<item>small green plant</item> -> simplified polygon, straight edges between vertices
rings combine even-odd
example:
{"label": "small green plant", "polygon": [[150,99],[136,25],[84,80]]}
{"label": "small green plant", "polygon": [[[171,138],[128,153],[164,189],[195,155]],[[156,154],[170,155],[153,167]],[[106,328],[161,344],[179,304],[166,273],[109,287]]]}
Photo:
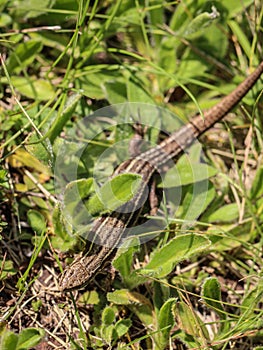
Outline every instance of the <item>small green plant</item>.
{"label": "small green plant", "polygon": [[28,328],[23,330],[18,334],[17,334],[5,328],[1,330],[0,341],[0,343],[1,349],[6,350],[24,350],[31,349],[35,346],[40,343],[43,338],[45,334],[45,333],[42,329],[32,328]]}

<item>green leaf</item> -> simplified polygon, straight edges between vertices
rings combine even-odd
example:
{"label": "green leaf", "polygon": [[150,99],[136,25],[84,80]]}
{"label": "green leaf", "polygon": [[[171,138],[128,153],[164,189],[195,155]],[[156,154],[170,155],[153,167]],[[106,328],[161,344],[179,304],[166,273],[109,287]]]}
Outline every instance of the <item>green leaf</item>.
{"label": "green leaf", "polygon": [[119,270],[122,276],[122,278],[127,278],[131,270],[131,266],[133,261],[133,257],[134,253],[139,251],[140,246],[140,242],[138,238],[137,237],[133,237],[133,238],[125,240],[122,246],[118,251],[117,255],[113,262],[114,267]]}
{"label": "green leaf", "polygon": [[1,13],[0,16],[0,28],[6,27],[12,23],[12,19],[9,15],[5,13]]}
{"label": "green leaf", "polygon": [[173,306],[176,300],[175,298],[170,298],[163,304],[158,315],[158,327],[160,332],[156,338],[156,341],[162,350],[167,345],[170,337],[170,333],[171,329],[174,325],[175,321],[174,316],[172,310],[173,310]]}
{"label": "green leaf", "polygon": [[94,305],[99,305],[100,301],[99,295],[97,291],[93,290],[91,291],[84,292],[83,295],[82,293],[78,300],[78,304],[85,307],[89,304]]}
{"label": "green leaf", "polygon": [[65,125],[70,118],[71,118],[74,111],[78,103],[82,96],[82,94],[78,93],[74,93],[68,97],[63,110],[62,113],[58,114],[52,125],[50,129],[46,135],[50,140],[51,143],[53,143],[58,135],[59,135]]}
{"label": "green leaf", "polygon": [[127,101],[127,85],[122,82],[114,81],[116,82],[113,82],[105,83],[106,95],[107,99],[111,104],[124,103]]}
{"label": "green leaf", "polygon": [[142,87],[146,85],[145,84],[143,85],[138,79],[138,81],[133,77],[127,81],[127,93],[128,101],[133,102],[137,102],[148,103],[153,104],[154,102],[153,98],[151,96],[148,91],[147,91]]}
{"label": "green leaf", "polygon": [[15,270],[13,265],[13,261],[9,260],[5,260],[4,263],[2,259],[0,259],[1,272],[0,276],[0,280],[3,280],[10,276],[11,276],[16,274],[16,270]]}
{"label": "green leaf", "polygon": [[207,330],[204,324],[198,316],[194,311],[192,307],[183,302],[179,302],[176,304],[176,308],[174,308],[175,315],[177,320],[178,328],[184,331],[185,333],[194,337],[196,341],[201,341],[201,334],[206,339],[210,341],[210,338]]}
{"label": "green leaf", "polygon": [[0,341],[0,345],[2,350],[24,350],[31,349],[40,343],[45,334],[44,330],[40,329],[32,328],[29,328],[22,330],[20,334],[16,334],[8,330],[4,330],[3,334],[1,336]]}
{"label": "green leaf", "polygon": [[[154,2],[157,6],[156,5],[155,9],[151,9],[149,12],[150,23],[155,27],[157,27],[161,25],[165,22],[165,8],[163,5],[163,4],[162,0],[158,0]],[[160,35],[156,34],[153,32],[152,34],[155,45],[155,46],[159,48],[162,42],[163,37]]]}
{"label": "green leaf", "polygon": [[178,162],[176,166],[168,170],[165,175],[163,181],[160,186],[167,188],[182,186],[202,181],[208,179],[213,176],[217,174],[218,170],[206,164],[200,163],[194,163],[190,162],[188,158],[184,157],[182,161]]}
{"label": "green leaf", "polygon": [[[63,52],[65,49],[67,45],[67,36],[58,35],[57,33],[49,31],[42,31],[38,32],[30,33],[31,38],[42,42],[42,43],[45,47],[49,47],[53,48],[57,51]],[[49,13],[48,19],[46,16],[47,22],[51,19],[50,18],[51,13]],[[58,13],[56,13],[57,17],[56,20],[56,24],[60,24],[58,22]],[[54,22],[50,21],[50,25],[54,25]]]}
{"label": "green leaf", "polygon": [[221,251],[233,250],[233,248],[239,247],[245,243],[243,242],[248,242],[251,238],[251,232],[250,234],[251,226],[249,222],[245,222],[242,224],[227,224],[209,228],[208,231],[209,237],[213,244],[213,249],[218,252]]}
{"label": "green leaf", "polygon": [[205,237],[201,235],[193,233],[194,234],[184,234],[174,238],[170,242],[154,252],[151,257],[150,262],[146,265],[144,269],[140,270],[139,269],[140,273],[147,275],[153,275],[154,277],[161,278],[165,276],[170,273],[173,269],[174,265],[178,263],[183,260],[187,259],[205,250],[210,246],[211,242]]}
{"label": "green leaf", "polygon": [[132,321],[129,319],[122,319],[118,321],[117,321],[115,325],[115,330],[119,338],[125,335],[128,331],[132,324]]}
{"label": "green leaf", "polygon": [[246,34],[241,28],[239,24],[235,21],[237,20],[230,20],[229,19],[228,24],[237,40],[237,41],[245,53],[247,57],[250,57],[252,48],[251,47],[251,43]]}
{"label": "green leaf", "polygon": [[30,77],[31,78],[26,78],[18,76],[11,76],[11,81],[14,87],[23,95],[29,98],[39,100],[49,100],[53,98],[54,98],[54,90],[52,85],[48,80],[38,79]]}
{"label": "green leaf", "polygon": [[181,204],[180,209],[176,213],[176,217],[186,220],[190,221],[195,220],[203,213],[215,197],[216,196],[216,192],[213,186],[210,182],[205,181],[201,181],[195,184],[187,186],[185,190],[186,193]]}
{"label": "green leaf", "polygon": [[83,200],[90,196],[94,191],[94,182],[93,178],[89,178],[87,179],[81,179],[70,182],[66,187],[64,195],[64,204],[68,209],[72,207],[73,208],[75,208],[79,201],[79,200]]}
{"label": "green leaf", "polygon": [[115,320],[115,314],[114,310],[110,307],[105,307],[102,313],[102,323],[106,325],[111,325]]}
{"label": "green leaf", "polygon": [[222,0],[222,5],[228,10],[228,14],[230,18],[236,18],[237,14],[238,14],[255,1],[251,0],[243,0],[242,3],[238,0],[234,0],[228,1],[229,0],[224,0],[223,2]]}
{"label": "green leaf", "polygon": [[14,15],[20,19],[21,20],[20,16],[21,17],[26,19],[27,18],[32,18],[37,17],[46,12],[53,2],[49,0],[40,0],[42,1],[36,0],[20,0],[19,2],[19,6],[15,6],[13,10],[14,11]]}
{"label": "green leaf", "polygon": [[6,350],[15,350],[17,349],[18,339],[18,335],[8,330],[4,330],[3,335],[1,335],[0,341],[1,349]]}
{"label": "green leaf", "polygon": [[28,152],[32,154],[35,158],[39,160],[45,164],[50,166],[52,164],[53,156],[53,151],[50,143],[48,139],[42,140],[41,140],[40,136],[36,133],[32,133],[34,134],[30,134],[26,141],[25,147]]}
{"label": "green leaf", "polygon": [[76,245],[77,237],[76,235],[68,234],[72,232],[71,227],[68,222],[64,217],[64,213],[59,206],[56,206],[53,211],[52,219],[53,227],[54,225],[55,236],[51,236],[52,244],[53,247],[60,250],[61,251],[67,251],[72,248]]}
{"label": "green leaf", "polygon": [[35,301],[32,301],[31,306],[32,304],[32,309],[36,312],[41,312],[40,309],[43,305],[43,304],[42,300],[39,300],[39,299]]}
{"label": "green leaf", "polygon": [[132,173],[124,173],[116,176],[112,179],[106,182],[102,187],[97,189],[96,194],[90,198],[87,205],[88,211],[93,215],[97,215],[103,212],[112,211],[116,209],[130,200],[135,196],[139,189],[141,184],[141,175],[136,174]]}
{"label": "green leaf", "polygon": [[[94,66],[93,69],[97,71],[91,72],[89,71],[85,72],[81,72],[81,76],[76,79],[85,96],[96,99],[104,99],[107,97],[111,97],[110,103],[126,102],[126,99],[122,100],[122,96],[126,91],[125,85],[123,85],[123,89],[121,91],[119,83],[124,83],[123,78],[117,71],[115,71],[118,66],[114,66],[108,67],[108,70],[103,68],[102,66]],[[116,99],[113,97],[117,94],[118,98]]]}
{"label": "green leaf", "polygon": [[260,279],[258,285],[257,283],[256,287],[249,291],[244,298],[241,305],[242,305],[241,311],[242,313],[245,317],[249,317],[251,315],[255,316],[257,312],[256,309],[260,307],[259,303],[260,304],[262,300],[263,294],[263,283],[262,279]]}
{"label": "green leaf", "polygon": [[158,315],[162,306],[163,306],[164,301],[168,300],[170,298],[171,294],[171,290],[169,286],[165,284],[160,283],[156,281],[153,281],[152,285],[153,293],[153,302],[156,313]]}
{"label": "green leaf", "polygon": [[102,338],[103,338],[106,343],[110,344],[116,338],[115,335],[115,329],[114,325],[102,325],[100,329],[100,333]]}
{"label": "green leaf", "polygon": [[127,305],[132,312],[134,312],[144,325],[148,326],[152,326],[155,321],[153,318],[153,309],[151,304],[149,300],[141,294],[136,292],[131,292],[125,289],[117,290],[111,293],[107,293],[107,300],[114,303],[118,305]]}
{"label": "green leaf", "polygon": [[3,169],[0,169],[0,184],[3,184],[7,182],[8,181],[7,176],[7,171]]}
{"label": "green leaf", "polygon": [[251,200],[254,200],[261,197],[263,194],[263,185],[262,187],[263,179],[263,166],[259,167],[256,173],[256,175],[252,184],[252,186],[250,192],[250,196]]}
{"label": "green leaf", "polygon": [[[159,50],[160,50],[158,60],[159,58],[159,64],[166,72],[170,73],[174,73],[178,67],[178,62],[174,59],[175,55],[176,42],[178,45],[178,39],[174,37],[173,37],[168,38],[167,36],[166,40],[162,40],[161,45],[160,43]],[[165,77],[161,78],[159,83],[161,86],[163,92],[167,89],[167,82],[169,82],[169,84],[174,84]]]}
{"label": "green leaf", "polygon": [[49,167],[48,167],[43,164],[34,156],[22,148],[18,148],[9,158],[9,159],[13,166],[16,167],[26,166],[33,169],[38,172],[46,175],[50,175],[51,172]]}
{"label": "green leaf", "polygon": [[223,306],[221,298],[221,287],[219,282],[216,278],[213,277],[206,279],[203,285],[202,290],[202,296],[206,304],[211,307],[216,311],[220,318],[224,320],[226,317]]}
{"label": "green leaf", "polygon": [[189,52],[189,55],[185,55],[185,59],[181,61],[178,67],[177,68],[177,72],[178,76],[182,77],[182,79],[189,79],[194,78],[197,76],[199,77],[205,75],[205,73],[207,69],[207,63],[196,58],[191,54]]}
{"label": "green leaf", "polygon": [[7,70],[11,73],[13,74],[13,72],[18,73],[24,68],[28,66],[35,60],[35,56],[41,51],[43,46],[41,42],[36,40],[30,40],[16,46],[15,50],[12,53],[9,58],[7,62]]}
{"label": "green leaf", "polygon": [[113,302],[114,304],[121,305],[127,305],[131,304],[131,299],[129,291],[126,289],[120,289],[122,290],[117,290],[111,293],[108,293],[107,295],[107,299],[109,302]]}
{"label": "green leaf", "polygon": [[182,343],[186,345],[188,349],[201,349],[201,345],[197,338],[198,337],[194,337],[188,334],[184,331],[182,330],[178,330],[176,334],[176,338],[180,339]]}
{"label": "green leaf", "polygon": [[239,208],[237,204],[235,203],[231,203],[220,208],[212,213],[207,217],[207,221],[211,223],[212,222],[223,222],[221,223],[233,222],[233,221],[238,219],[239,213]]}
{"label": "green leaf", "polygon": [[91,177],[87,179],[81,179],[73,181],[68,184],[65,189],[64,195],[63,206],[59,209],[57,209],[61,211],[56,213],[56,217],[52,218],[55,220],[59,236],[64,239],[70,243],[70,236],[65,236],[65,232],[62,231],[66,228],[66,232],[81,235],[83,231],[87,232],[89,228],[93,221],[93,218],[87,208],[87,204],[89,199],[94,192],[94,181]]}
{"label": "green leaf", "polygon": [[204,29],[211,25],[214,20],[218,17],[219,17],[219,13],[217,11],[215,7],[212,7],[212,13],[204,12],[196,16],[187,26],[184,31],[182,35],[186,38],[188,39],[192,39],[203,33]]}
{"label": "green leaf", "polygon": [[107,300],[117,305],[130,305],[134,304],[138,305],[149,304],[149,303],[148,299],[143,296],[142,294],[135,292],[131,292],[127,289],[121,289],[110,293],[107,293]]}
{"label": "green leaf", "polygon": [[140,277],[132,268],[133,257],[134,253],[138,252],[140,248],[140,242],[137,237],[133,237],[133,238],[125,240],[125,241],[121,248],[118,249],[118,252],[112,264],[120,273],[123,280],[125,286],[126,286],[130,289],[134,288],[134,286],[145,281],[145,277]]}
{"label": "green leaf", "polygon": [[44,216],[38,211],[31,209],[27,212],[27,216],[28,222],[31,227],[36,233],[38,235],[39,235],[46,230],[46,221]]}
{"label": "green leaf", "polygon": [[28,328],[23,330],[22,331],[19,335],[17,347],[16,349],[19,350],[24,350],[29,349],[35,346],[40,343],[41,339],[43,338],[45,334],[44,330],[40,329],[32,328]]}

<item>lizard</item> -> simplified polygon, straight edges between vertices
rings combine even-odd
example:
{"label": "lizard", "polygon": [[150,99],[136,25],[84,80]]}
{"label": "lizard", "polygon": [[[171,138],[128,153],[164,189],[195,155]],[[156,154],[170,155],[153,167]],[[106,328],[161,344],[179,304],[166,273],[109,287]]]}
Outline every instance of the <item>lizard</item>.
{"label": "lizard", "polygon": [[142,176],[142,181],[141,186],[136,194],[129,202],[125,204],[125,210],[117,210],[102,216],[95,220],[91,229],[91,235],[96,235],[99,239],[99,244],[94,244],[88,253],[84,252],[80,253],[73,261],[63,272],[59,281],[59,287],[61,292],[67,292],[85,287],[86,285],[114,259],[120,242],[126,237],[128,227],[135,225],[141,210],[137,210],[138,206],[147,196],[147,187],[154,173],[169,161],[180,154],[181,152],[192,144],[195,139],[199,137],[230,112],[242,99],[253,86],[260,77],[263,71],[263,60],[256,69],[239,85],[219,102],[208,110],[191,118],[189,122],[170,135],[158,145],[142,153],[131,159],[124,161],[114,172],[113,176],[126,172],[138,174]]}

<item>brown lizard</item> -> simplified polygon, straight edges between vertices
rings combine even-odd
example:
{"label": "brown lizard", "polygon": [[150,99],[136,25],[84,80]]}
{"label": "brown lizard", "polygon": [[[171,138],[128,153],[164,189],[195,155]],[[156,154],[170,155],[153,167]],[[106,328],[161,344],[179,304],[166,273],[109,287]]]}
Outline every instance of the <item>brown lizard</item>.
{"label": "brown lizard", "polygon": [[99,238],[100,245],[93,245],[91,251],[87,254],[83,253],[77,256],[71,265],[66,268],[61,277],[59,283],[61,291],[68,291],[81,288],[88,284],[91,279],[104,268],[106,264],[112,261],[116,253],[118,244],[126,237],[127,231],[127,226],[134,226],[141,211],[136,209],[141,201],[145,199],[147,187],[155,171],[159,169],[170,160],[181,153],[184,149],[191,145],[193,141],[225,116],[229,111],[235,107],[253,86],[262,74],[263,70],[263,63],[262,61],[255,71],[250,75],[233,91],[210,109],[204,112],[202,117],[200,114],[194,117],[185,125],[170,135],[170,136],[155,147],[131,159],[124,162],[115,170],[114,175],[126,172],[139,174],[142,178],[142,184],[138,193],[125,206],[125,211],[114,211],[95,220],[91,232],[94,235]]}

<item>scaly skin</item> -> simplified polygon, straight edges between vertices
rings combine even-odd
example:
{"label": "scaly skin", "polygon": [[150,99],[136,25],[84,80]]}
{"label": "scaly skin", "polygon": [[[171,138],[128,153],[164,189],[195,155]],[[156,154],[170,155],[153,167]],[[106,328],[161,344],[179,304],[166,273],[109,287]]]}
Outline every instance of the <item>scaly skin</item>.
{"label": "scaly skin", "polygon": [[260,77],[263,71],[263,61],[251,75],[250,75],[232,92],[221,100],[220,102],[204,113],[204,116],[198,115],[191,119],[189,123],[183,126],[169,137],[157,146],[141,154],[133,159],[126,161],[120,165],[114,173],[114,175],[124,172],[140,174],[143,181],[140,189],[136,196],[126,204],[127,213],[119,213],[116,211],[95,220],[91,233],[100,239],[100,245],[93,245],[92,250],[87,254],[81,254],[76,257],[72,264],[66,268],[59,282],[61,291],[68,291],[81,288],[88,284],[91,279],[104,268],[106,264],[111,262],[116,253],[119,242],[124,238],[126,229],[128,225],[135,225],[140,212],[134,210],[137,206],[138,202],[142,200],[147,186],[154,172],[163,165],[179,154],[193,142],[198,137],[220,120],[239,103]]}

